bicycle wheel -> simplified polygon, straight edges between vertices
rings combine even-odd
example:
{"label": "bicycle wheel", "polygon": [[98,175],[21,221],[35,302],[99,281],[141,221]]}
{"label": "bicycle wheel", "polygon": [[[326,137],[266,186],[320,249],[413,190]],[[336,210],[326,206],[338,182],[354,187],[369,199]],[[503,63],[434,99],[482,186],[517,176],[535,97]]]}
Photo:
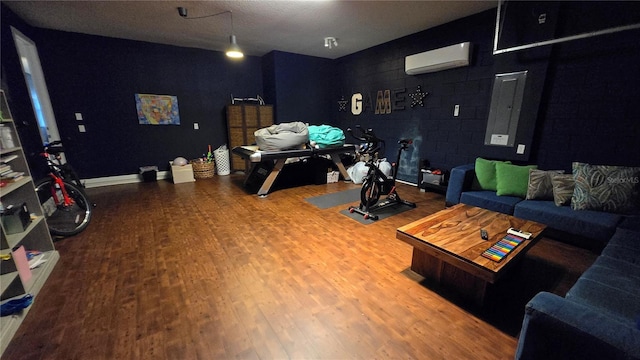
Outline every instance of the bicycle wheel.
{"label": "bicycle wheel", "polygon": [[367,209],[377,203],[380,197],[380,183],[371,177],[367,177],[363,182],[361,190],[361,204]]}
{"label": "bicycle wheel", "polygon": [[91,218],[92,210],[92,206],[83,191],[75,185],[63,180],[63,185],[68,195],[72,201],[72,205],[64,205],[63,200],[62,190],[56,182],[50,179],[42,179],[36,185],[36,191],[46,219],[49,230],[53,235],[65,236],[69,236],[77,234],[84,230],[88,225]]}

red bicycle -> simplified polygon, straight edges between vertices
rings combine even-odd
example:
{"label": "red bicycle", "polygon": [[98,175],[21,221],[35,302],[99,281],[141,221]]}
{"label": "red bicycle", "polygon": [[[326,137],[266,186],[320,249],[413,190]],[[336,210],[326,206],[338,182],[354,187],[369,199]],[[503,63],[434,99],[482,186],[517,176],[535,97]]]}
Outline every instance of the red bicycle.
{"label": "red bicycle", "polygon": [[85,193],[84,186],[71,166],[62,160],[63,148],[60,141],[56,141],[44,146],[44,151],[39,155],[45,158],[50,171],[47,177],[36,182],[36,190],[49,230],[53,235],[64,236],[71,236],[79,233],[87,227],[91,218],[93,207]]}

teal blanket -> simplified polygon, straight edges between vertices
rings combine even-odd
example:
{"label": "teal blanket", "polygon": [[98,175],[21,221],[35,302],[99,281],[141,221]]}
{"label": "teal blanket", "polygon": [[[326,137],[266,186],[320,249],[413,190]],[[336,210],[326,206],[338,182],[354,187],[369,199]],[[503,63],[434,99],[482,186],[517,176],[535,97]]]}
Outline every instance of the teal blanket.
{"label": "teal blanket", "polygon": [[315,142],[319,148],[337,147],[344,145],[345,141],[345,137],[344,133],[341,129],[327,125],[323,125],[317,126],[312,125],[308,126],[309,136],[309,142]]}

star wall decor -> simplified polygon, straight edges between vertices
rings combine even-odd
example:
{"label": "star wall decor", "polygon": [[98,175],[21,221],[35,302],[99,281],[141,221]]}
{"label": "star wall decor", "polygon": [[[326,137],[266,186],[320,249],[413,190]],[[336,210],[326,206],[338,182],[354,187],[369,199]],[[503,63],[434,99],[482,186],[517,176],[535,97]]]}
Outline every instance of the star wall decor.
{"label": "star wall decor", "polygon": [[338,102],[339,107],[338,111],[346,111],[347,109],[347,105],[348,101],[344,99],[344,95]]}
{"label": "star wall decor", "polygon": [[416,105],[420,105],[422,108],[424,105],[423,99],[430,93],[426,92],[422,92],[421,87],[419,84],[415,93],[410,93],[408,94],[411,99],[412,99],[411,106],[412,108],[416,106]]}

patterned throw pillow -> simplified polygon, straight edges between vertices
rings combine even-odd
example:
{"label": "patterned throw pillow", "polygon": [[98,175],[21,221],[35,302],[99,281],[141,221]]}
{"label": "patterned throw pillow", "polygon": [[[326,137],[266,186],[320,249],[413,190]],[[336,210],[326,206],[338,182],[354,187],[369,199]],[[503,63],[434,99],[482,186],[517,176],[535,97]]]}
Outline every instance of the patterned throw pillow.
{"label": "patterned throw pillow", "polygon": [[562,170],[556,170],[546,171],[535,169],[529,169],[529,180],[526,198],[528,200],[554,200],[553,186],[551,180],[551,174],[561,174],[565,172]]}
{"label": "patterned throw pillow", "polygon": [[552,189],[554,202],[556,206],[560,206],[567,205],[571,202],[572,196],[574,192],[575,182],[572,174],[563,174],[555,173],[550,175],[552,185]]}
{"label": "patterned throw pillow", "polygon": [[573,174],[575,182],[575,188],[572,199],[572,208],[575,210],[597,210],[618,213],[630,213],[638,210],[640,199],[640,167],[627,167],[617,166],[595,165],[573,162]]}

